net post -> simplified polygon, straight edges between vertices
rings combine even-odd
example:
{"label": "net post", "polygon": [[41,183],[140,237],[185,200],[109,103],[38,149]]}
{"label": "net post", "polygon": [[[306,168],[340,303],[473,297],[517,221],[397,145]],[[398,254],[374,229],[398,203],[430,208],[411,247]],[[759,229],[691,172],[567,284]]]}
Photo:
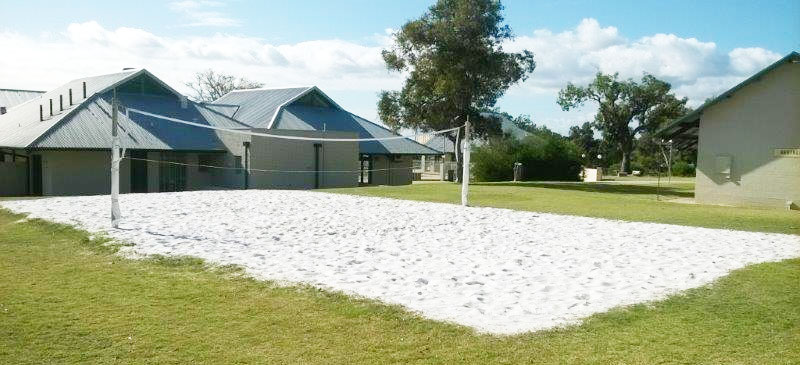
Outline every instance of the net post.
{"label": "net post", "polygon": [[469,170],[470,156],[470,131],[471,127],[468,115],[467,117],[465,125],[465,130],[463,142],[463,149],[464,147],[463,156],[462,179],[461,202],[462,206],[468,206],[468,200],[469,178],[470,174]]}
{"label": "net post", "polygon": [[112,142],[111,151],[112,149],[111,164],[111,223],[113,228],[118,228],[120,218],[119,195],[119,180],[120,150],[120,140],[118,134],[118,102],[116,89],[113,89],[112,106]]}

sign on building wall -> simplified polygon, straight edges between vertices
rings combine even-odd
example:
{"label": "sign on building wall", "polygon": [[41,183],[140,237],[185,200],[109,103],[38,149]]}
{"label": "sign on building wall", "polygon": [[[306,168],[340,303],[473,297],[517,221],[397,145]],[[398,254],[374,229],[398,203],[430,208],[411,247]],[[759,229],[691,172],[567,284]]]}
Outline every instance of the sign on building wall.
{"label": "sign on building wall", "polygon": [[787,157],[800,158],[800,148],[788,148],[784,149],[775,149],[773,154],[777,157]]}

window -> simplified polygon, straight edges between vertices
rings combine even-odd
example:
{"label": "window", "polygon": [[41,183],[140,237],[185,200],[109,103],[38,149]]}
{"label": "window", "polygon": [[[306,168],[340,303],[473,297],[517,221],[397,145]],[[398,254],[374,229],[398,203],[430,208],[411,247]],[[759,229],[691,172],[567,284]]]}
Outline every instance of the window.
{"label": "window", "polygon": [[234,156],[234,166],[236,169],[236,174],[241,174],[242,172],[243,165],[242,162],[242,157],[240,156]]}

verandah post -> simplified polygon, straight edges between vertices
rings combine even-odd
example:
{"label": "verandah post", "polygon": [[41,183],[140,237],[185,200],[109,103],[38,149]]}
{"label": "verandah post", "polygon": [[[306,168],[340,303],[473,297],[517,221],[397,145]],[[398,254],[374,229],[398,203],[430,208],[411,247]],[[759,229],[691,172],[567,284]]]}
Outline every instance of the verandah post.
{"label": "verandah post", "polygon": [[111,148],[112,152],[111,161],[111,222],[113,228],[118,228],[120,218],[119,195],[119,176],[120,154],[120,142],[118,134],[118,102],[116,89],[113,90],[112,105],[112,144]]}

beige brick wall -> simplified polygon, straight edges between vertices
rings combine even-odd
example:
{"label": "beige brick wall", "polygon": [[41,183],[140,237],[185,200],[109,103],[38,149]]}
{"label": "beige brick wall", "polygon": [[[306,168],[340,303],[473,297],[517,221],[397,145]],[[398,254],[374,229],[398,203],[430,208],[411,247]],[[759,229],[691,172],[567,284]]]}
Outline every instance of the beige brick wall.
{"label": "beige brick wall", "polygon": [[[32,153],[32,155],[40,155],[42,159],[42,189],[43,195],[49,196],[110,194],[110,151],[55,151],[47,150]],[[123,160],[120,167],[120,192],[128,192],[130,188],[130,170],[129,161]]]}
{"label": "beige brick wall", "polygon": [[381,155],[373,155],[373,169],[391,169],[383,171],[373,171],[371,185],[406,185],[412,183],[413,175],[412,169],[413,165],[413,156],[401,155],[392,160],[392,157]]}
{"label": "beige brick wall", "polygon": [[[32,153],[42,155],[42,175],[43,195],[50,196],[86,195],[110,194],[110,151],[52,151],[39,151]],[[191,166],[186,166],[187,190],[200,190],[225,188],[219,184],[215,175],[217,171],[199,171],[199,167]],[[120,193],[129,193],[131,186],[131,169],[130,160],[124,159],[120,165]],[[148,191],[153,192],[159,192],[159,164],[150,162],[148,166]],[[186,164],[198,164],[199,158],[197,153],[182,153]],[[159,161],[165,159],[161,152],[148,152],[148,159]],[[225,154],[213,154],[221,159]]]}
{"label": "beige brick wall", "polygon": [[[275,188],[288,189],[313,189],[315,184],[315,151],[314,144],[321,143],[319,171],[328,171],[319,174],[319,184],[321,188],[341,187],[354,187],[358,185],[358,172],[359,167],[357,142],[327,142],[290,140],[253,136],[250,148],[250,168],[254,170],[270,170],[301,171],[305,172],[267,172],[251,171],[250,178],[250,188],[261,189]],[[350,132],[292,131],[286,130],[272,130],[268,132],[284,135],[331,138],[358,138],[358,134]],[[347,172],[329,172],[331,171],[349,171]]]}
{"label": "beige brick wall", "polygon": [[27,191],[26,187],[27,177],[27,166],[26,159],[19,157],[15,160],[9,155],[0,154],[0,196],[18,196],[25,195]]}
{"label": "beige brick wall", "polygon": [[[790,200],[800,204],[800,158],[775,157],[774,150],[780,148],[800,148],[800,64],[784,64],[753,83],[734,93],[732,97],[708,108],[701,117],[699,137],[698,164],[695,196],[698,203],[783,207]],[[732,161],[730,180],[716,170],[716,157],[727,154]]]}

